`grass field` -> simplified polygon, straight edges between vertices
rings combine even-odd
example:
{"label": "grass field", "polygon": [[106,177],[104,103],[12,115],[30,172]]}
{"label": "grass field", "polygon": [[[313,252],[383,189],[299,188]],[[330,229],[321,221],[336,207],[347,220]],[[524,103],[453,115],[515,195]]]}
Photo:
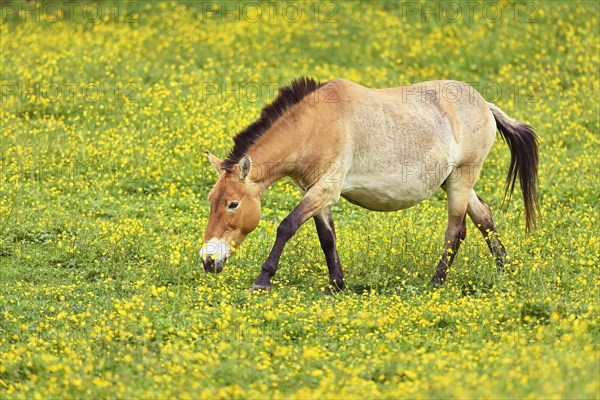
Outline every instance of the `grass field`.
{"label": "grass field", "polygon": [[[0,29],[1,128],[0,233],[0,398],[124,397],[137,398],[492,398],[600,398],[599,229],[599,5],[595,2],[418,3],[341,1],[277,3],[199,2],[84,2],[74,3],[3,1]],[[311,221],[287,244],[271,292],[250,295],[248,291],[271,247],[278,224],[301,197],[287,179],[274,184],[264,198],[262,222],[220,275],[205,275],[198,256],[208,215],[207,194],[217,178],[202,153],[205,148],[224,158],[232,143],[232,137],[259,116],[260,108],[274,97],[276,87],[302,74],[324,81],[338,76],[372,87],[389,87],[433,79],[454,79],[468,82],[512,116],[535,126],[540,138],[540,197],[543,220],[539,229],[527,237],[520,194],[502,206],[503,187],[510,157],[508,148],[498,137],[475,189],[491,206],[501,235],[513,262],[513,271],[499,274],[483,240],[472,223],[444,287],[434,290],[428,284],[440,254],[445,226],[445,195],[441,190],[419,206],[398,213],[372,213],[341,200],[333,209],[348,289],[337,296],[324,296],[328,271]]]}

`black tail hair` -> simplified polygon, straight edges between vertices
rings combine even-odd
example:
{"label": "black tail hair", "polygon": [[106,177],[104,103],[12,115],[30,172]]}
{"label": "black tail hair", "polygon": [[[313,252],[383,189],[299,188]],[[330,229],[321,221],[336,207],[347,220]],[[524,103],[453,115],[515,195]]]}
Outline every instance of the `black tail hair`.
{"label": "black tail hair", "polygon": [[524,201],[524,205],[526,220],[526,228],[528,233],[537,227],[537,217],[540,211],[539,206],[537,188],[538,190],[538,141],[537,136],[532,127],[526,124],[508,117],[503,111],[492,103],[488,103],[496,122],[499,131],[502,137],[509,147],[511,154],[511,159],[507,177],[505,192],[505,199],[511,197],[514,191],[517,175],[519,177],[521,189]]}

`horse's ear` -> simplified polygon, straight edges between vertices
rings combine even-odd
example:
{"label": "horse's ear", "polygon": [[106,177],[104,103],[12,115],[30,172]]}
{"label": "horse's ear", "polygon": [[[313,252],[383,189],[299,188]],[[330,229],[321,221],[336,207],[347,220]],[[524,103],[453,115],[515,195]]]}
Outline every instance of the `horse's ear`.
{"label": "horse's ear", "polygon": [[242,158],[239,163],[239,178],[244,181],[249,174],[251,170],[252,166],[252,162],[250,157],[246,154]]}
{"label": "horse's ear", "polygon": [[208,151],[205,151],[205,153],[214,169],[220,174],[221,172],[221,168],[222,160],[217,157]]}

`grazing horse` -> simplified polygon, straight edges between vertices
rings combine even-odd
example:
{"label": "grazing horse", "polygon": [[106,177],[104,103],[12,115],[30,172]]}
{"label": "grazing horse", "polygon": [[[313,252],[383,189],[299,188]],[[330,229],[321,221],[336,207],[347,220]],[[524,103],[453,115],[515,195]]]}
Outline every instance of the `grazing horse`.
{"label": "grazing horse", "polygon": [[530,126],[512,119],[496,106],[487,102],[469,85],[455,81],[431,81],[397,88],[371,89],[343,79],[321,83],[309,78],[300,78],[281,88],[275,101],[263,108],[260,118],[234,137],[234,145],[225,161],[205,152],[220,177],[209,194],[210,215],[200,256],[207,272],[221,272],[231,251],[259,224],[262,195],[271,184],[284,177],[289,176],[304,194],[302,200],[278,226],[274,245],[252,289],[269,289],[285,244],[303,223],[313,218],[328,267],[330,283],[335,291],[344,288],[342,268],[336,248],[336,238],[330,206],[342,197],[359,206],[376,211],[393,211],[411,207],[428,198],[440,187],[447,193],[448,219],[442,255],[432,280],[433,285],[442,284],[462,241],[466,238],[466,214],[470,217],[483,235],[500,268],[507,253],[499,239],[489,206],[472,190],[498,130],[512,152],[504,196],[511,195],[518,175],[523,196],[527,231],[536,226],[537,200],[537,175],[538,155],[536,134]]}

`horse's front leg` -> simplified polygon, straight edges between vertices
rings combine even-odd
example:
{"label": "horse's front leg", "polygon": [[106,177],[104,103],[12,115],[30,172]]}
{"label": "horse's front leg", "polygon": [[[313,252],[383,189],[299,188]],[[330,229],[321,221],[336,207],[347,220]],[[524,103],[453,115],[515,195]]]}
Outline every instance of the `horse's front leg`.
{"label": "horse's front leg", "polygon": [[302,224],[319,213],[325,207],[331,204],[333,198],[329,190],[315,186],[308,191],[300,202],[296,207],[280,224],[277,230],[276,239],[275,243],[267,259],[263,265],[261,273],[254,283],[252,290],[271,289],[271,279],[274,275],[277,269],[280,257],[286,243],[296,232]]}

